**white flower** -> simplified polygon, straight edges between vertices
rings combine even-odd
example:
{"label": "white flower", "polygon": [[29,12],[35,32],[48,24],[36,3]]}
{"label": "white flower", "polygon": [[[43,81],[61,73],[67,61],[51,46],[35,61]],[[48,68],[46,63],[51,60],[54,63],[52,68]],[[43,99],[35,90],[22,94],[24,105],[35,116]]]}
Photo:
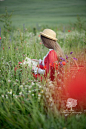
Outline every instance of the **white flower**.
{"label": "white flower", "polygon": [[16,99],[18,96],[14,94],[13,95]]}
{"label": "white flower", "polygon": [[31,84],[33,87],[34,83],[34,82],[32,82]]}
{"label": "white flower", "polygon": [[40,100],[40,97],[38,97],[38,100]]}
{"label": "white flower", "polygon": [[31,93],[31,90],[29,90],[29,93]]}
{"label": "white flower", "polygon": [[42,89],[41,93],[45,92],[43,91]]}
{"label": "white flower", "polygon": [[46,98],[49,98],[48,94],[47,96],[46,94]]}
{"label": "white flower", "polygon": [[53,101],[52,98],[49,98],[49,101]]}
{"label": "white flower", "polygon": [[34,96],[34,94],[31,95]]}
{"label": "white flower", "polygon": [[22,83],[22,85],[25,85],[25,83]]}
{"label": "white flower", "polygon": [[40,95],[42,94],[38,93],[38,97],[42,96]]}
{"label": "white flower", "polygon": [[29,89],[33,88],[31,87],[33,86],[29,86]]}
{"label": "white flower", "polygon": [[8,83],[12,82],[10,81],[12,80],[8,80]]}
{"label": "white flower", "polygon": [[20,85],[20,88],[23,88],[23,85]]}
{"label": "white flower", "polygon": [[12,90],[11,88],[10,93],[8,90],[8,94],[12,94]]}
{"label": "white flower", "polygon": [[19,95],[22,95],[22,92],[19,92]]}
{"label": "white flower", "polygon": [[16,82],[18,82],[18,79],[16,79]]}
{"label": "white flower", "polygon": [[16,84],[16,82],[14,82],[13,86],[17,85]]}
{"label": "white flower", "polygon": [[29,86],[30,85],[26,85],[24,86],[28,88]]}
{"label": "white flower", "polygon": [[3,93],[1,96],[4,98],[4,97]]}
{"label": "white flower", "polygon": [[8,99],[8,95],[6,95],[7,100]]}

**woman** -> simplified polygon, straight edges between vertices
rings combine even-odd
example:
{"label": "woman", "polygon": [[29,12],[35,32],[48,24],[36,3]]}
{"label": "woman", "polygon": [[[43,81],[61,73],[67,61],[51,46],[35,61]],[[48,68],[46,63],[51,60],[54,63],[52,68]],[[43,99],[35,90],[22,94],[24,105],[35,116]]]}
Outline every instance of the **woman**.
{"label": "woman", "polygon": [[[33,74],[36,78],[40,76],[40,75],[44,75],[46,77],[49,73],[49,76],[52,82],[54,80],[55,72],[55,67],[54,67],[57,62],[58,65],[58,62],[61,62],[61,64],[62,67],[62,60],[64,56],[63,52],[60,46],[56,41],[57,41],[56,34],[53,30],[49,29],[44,29],[44,31],[39,33],[42,35],[40,35],[42,42],[44,45],[44,46],[48,48],[49,50],[45,57],[44,56],[43,60],[39,59],[39,66],[37,67],[33,67],[32,70],[34,74]],[[60,71],[61,73],[61,68]],[[33,60],[35,60],[34,58]]]}

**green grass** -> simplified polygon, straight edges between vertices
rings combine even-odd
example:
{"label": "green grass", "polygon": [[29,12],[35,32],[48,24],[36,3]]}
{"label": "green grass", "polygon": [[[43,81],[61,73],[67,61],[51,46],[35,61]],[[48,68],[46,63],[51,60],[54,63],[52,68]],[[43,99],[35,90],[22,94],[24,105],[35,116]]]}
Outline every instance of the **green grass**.
{"label": "green grass", "polygon": [[[22,1],[24,0],[17,1],[5,0],[0,2],[0,14],[5,14],[5,8],[6,6],[9,14],[14,10],[12,17],[12,25],[14,26],[14,30],[12,27],[12,31],[5,32],[3,31],[7,31],[2,28],[3,23],[0,23],[1,32],[0,55],[0,129],[78,129],[78,128],[82,129],[86,128],[86,114],[82,113],[81,115],[79,114],[75,115],[71,114],[70,116],[59,114],[67,108],[63,105],[59,112],[59,109],[55,110],[55,107],[51,106],[50,108],[48,107],[50,103],[47,103],[47,111],[45,106],[46,100],[45,93],[46,92],[46,97],[49,94],[47,90],[47,93],[45,88],[50,85],[43,82],[39,82],[34,79],[31,73],[31,68],[21,67],[17,70],[15,75],[14,69],[17,65],[19,61],[22,62],[25,58],[27,56],[30,58],[42,59],[49,50],[39,43],[41,42],[39,35],[42,30],[47,27],[51,28],[51,29],[55,30],[57,36],[58,42],[61,46],[64,51],[69,57],[72,50],[73,54],[70,56],[77,58],[77,63],[81,64],[83,60],[85,65],[86,57],[86,32],[85,27],[82,21],[86,20],[85,16],[86,8],[85,9],[86,3],[84,0],[80,1],[81,0],[65,0],[59,1],[61,0],[46,0],[48,1],[42,0],[43,1],[37,0],[32,0]],[[80,15],[81,20],[77,19],[77,15]],[[33,27],[36,29],[36,33],[34,32]],[[73,23],[76,23],[75,27]],[[80,58],[80,53],[81,55],[82,58]],[[71,65],[69,63],[68,67]],[[75,112],[77,110],[74,108]],[[73,64],[73,62],[70,63]],[[51,109],[52,107],[53,111]],[[63,104],[63,103],[59,100]]]}
{"label": "green grass", "polygon": [[[45,82],[41,83],[37,81],[34,81],[34,79],[31,73],[31,69],[30,68],[20,67],[15,74],[14,69],[18,62],[23,60],[27,56],[31,58],[35,58],[39,59],[44,57],[48,50],[47,48],[40,44],[41,41],[39,35],[40,33],[38,29],[35,36],[33,32],[34,31],[30,32],[28,28],[24,31],[19,28],[10,33],[11,32],[8,32],[5,37],[2,29],[1,32],[2,35],[1,37],[0,58],[0,128],[3,129],[33,129],[68,129],[78,129],[78,128],[82,129],[86,128],[86,116],[83,112],[81,115],[72,115],[68,116],[62,115],[61,116],[60,111],[56,110],[55,111],[53,106],[53,111],[51,111],[49,107],[48,109],[47,107],[47,112],[44,107],[45,104],[44,101],[44,95],[45,91],[43,91]],[[53,30],[55,30],[57,35],[58,41],[65,53],[65,54],[70,55],[69,53],[73,50],[73,56],[80,60],[80,55],[79,57],[78,52],[83,54],[81,60],[86,60],[85,51],[84,51],[86,47],[86,37],[85,32],[86,31],[82,30],[80,32],[75,29],[71,27],[66,28],[64,32],[63,31],[63,26],[61,26],[58,31],[56,28],[52,27]],[[67,32],[69,28],[70,28],[71,32]],[[63,106],[62,109],[60,110],[63,110]],[[43,30],[43,25],[42,28]]]}
{"label": "green grass", "polygon": [[27,26],[36,26],[37,24],[46,25],[53,25],[51,26],[62,24],[69,24],[69,22],[76,22],[77,16],[78,15],[82,18],[80,19],[86,20],[86,1],[82,0],[71,0],[73,1],[67,0],[49,0],[45,1],[45,0],[27,0],[18,0],[13,1],[9,0],[8,1],[4,0],[5,1],[0,1],[0,14],[6,13],[5,12],[5,7],[7,7],[9,13],[11,13],[13,9],[14,10],[12,18],[13,25],[19,27],[17,26],[22,26],[24,23]]}

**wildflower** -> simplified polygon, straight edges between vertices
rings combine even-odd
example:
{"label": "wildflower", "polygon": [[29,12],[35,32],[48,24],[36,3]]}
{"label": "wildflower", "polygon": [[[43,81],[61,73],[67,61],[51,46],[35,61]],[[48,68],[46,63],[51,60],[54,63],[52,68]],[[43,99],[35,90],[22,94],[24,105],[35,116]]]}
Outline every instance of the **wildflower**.
{"label": "wildflower", "polygon": [[43,86],[39,85],[39,89],[40,88]]}
{"label": "wildflower", "polygon": [[65,59],[61,57],[60,58],[61,60],[65,61]]}
{"label": "wildflower", "polygon": [[17,85],[16,84],[16,82],[14,82],[13,86]]}
{"label": "wildflower", "polygon": [[16,82],[18,82],[18,79],[16,79]]}
{"label": "wildflower", "polygon": [[10,93],[8,90],[8,94],[12,94],[12,90],[11,88]]}
{"label": "wildflower", "polygon": [[10,47],[9,48],[10,50]]}
{"label": "wildflower", "polygon": [[20,85],[20,88],[23,88],[23,85]]}
{"label": "wildflower", "polygon": [[4,51],[4,46],[3,49]]}
{"label": "wildflower", "polygon": [[46,69],[46,66],[44,66],[44,69]]}
{"label": "wildflower", "polygon": [[71,32],[69,29],[68,32]]}
{"label": "wildflower", "polygon": [[38,97],[41,97],[41,95],[42,94],[38,93]]}
{"label": "wildflower", "polygon": [[33,87],[34,83],[34,82],[31,83]]}
{"label": "wildflower", "polygon": [[68,59],[68,56],[66,54],[66,59]]}
{"label": "wildflower", "polygon": [[75,57],[73,59],[77,60]]}
{"label": "wildflower", "polygon": [[31,90],[29,90],[29,93],[31,93]]}
{"label": "wildflower", "polygon": [[59,65],[63,65],[62,62],[59,62]]}
{"label": "wildflower", "polygon": [[67,63],[64,61],[61,63],[64,65]]}
{"label": "wildflower", "polygon": [[38,97],[38,100],[40,100],[40,97]]}
{"label": "wildflower", "polygon": [[22,92],[19,92],[19,95],[22,95]]}
{"label": "wildflower", "polygon": [[41,42],[38,44],[43,44]]}
{"label": "wildflower", "polygon": [[34,94],[31,95],[34,96]]}
{"label": "wildflower", "polygon": [[1,95],[3,99],[4,97],[3,93],[2,95]]}
{"label": "wildflower", "polygon": [[32,87],[32,86],[33,85],[29,86],[29,89],[33,88]]}
{"label": "wildflower", "polygon": [[12,80],[8,80],[8,83],[12,82],[10,81]]}
{"label": "wildflower", "polygon": [[8,99],[8,95],[6,95],[7,100]]}
{"label": "wildflower", "polygon": [[73,52],[70,52],[71,55]]}
{"label": "wildflower", "polygon": [[25,85],[25,83],[22,83],[22,85]]}
{"label": "wildflower", "polygon": [[40,37],[40,35],[37,36]]}
{"label": "wildflower", "polygon": [[0,39],[1,41],[1,36]]}
{"label": "wildflower", "polygon": [[14,94],[13,95],[16,99],[18,96]]}
{"label": "wildflower", "polygon": [[29,85],[25,85],[25,86],[27,89]]}
{"label": "wildflower", "polygon": [[43,90],[40,92],[43,93]]}

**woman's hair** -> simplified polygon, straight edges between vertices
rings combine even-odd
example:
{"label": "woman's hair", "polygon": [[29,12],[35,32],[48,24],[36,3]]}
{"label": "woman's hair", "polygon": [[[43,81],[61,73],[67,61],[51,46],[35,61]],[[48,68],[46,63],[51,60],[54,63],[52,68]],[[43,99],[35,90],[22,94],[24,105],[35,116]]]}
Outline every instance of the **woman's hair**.
{"label": "woman's hair", "polygon": [[55,50],[57,54],[58,60],[60,60],[60,57],[64,58],[64,54],[60,46],[56,41],[45,37],[41,35],[41,39],[43,43],[47,48]]}

